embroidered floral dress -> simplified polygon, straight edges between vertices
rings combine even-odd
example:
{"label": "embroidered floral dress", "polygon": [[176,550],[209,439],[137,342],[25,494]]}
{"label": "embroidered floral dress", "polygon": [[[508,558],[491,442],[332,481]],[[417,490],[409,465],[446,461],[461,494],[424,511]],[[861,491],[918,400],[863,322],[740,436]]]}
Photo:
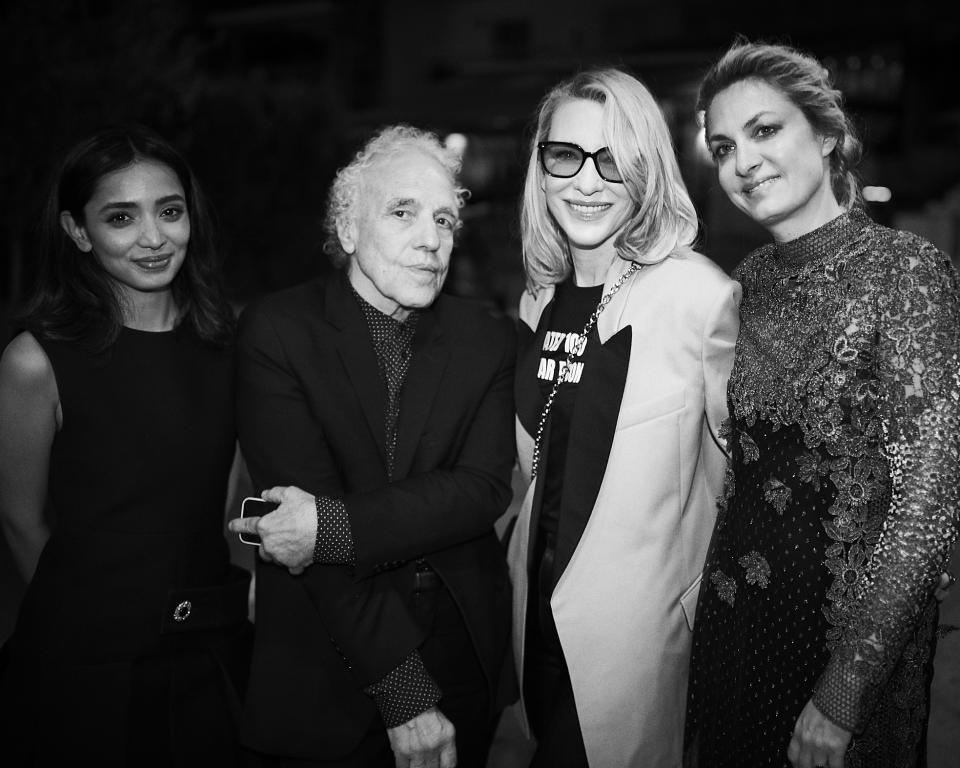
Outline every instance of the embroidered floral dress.
{"label": "embroidered floral dress", "polygon": [[731,468],[703,584],[695,629],[685,742],[686,766],[784,766],[792,729],[810,698],[827,717],[855,733],[845,768],[923,765],[936,614],[932,593],[957,536],[960,469],[960,317],[956,273],[946,256],[917,236],[884,228],[854,211],[792,242],[766,245],[748,256],[734,275],[743,285],[742,322],[729,388]]}

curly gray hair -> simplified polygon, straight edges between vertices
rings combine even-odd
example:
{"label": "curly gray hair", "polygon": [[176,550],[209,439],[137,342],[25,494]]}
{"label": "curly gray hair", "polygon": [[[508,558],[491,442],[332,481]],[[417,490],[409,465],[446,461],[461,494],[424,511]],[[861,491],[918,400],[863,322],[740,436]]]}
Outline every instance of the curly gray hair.
{"label": "curly gray hair", "polygon": [[360,149],[348,165],[338,171],[330,189],[324,220],[325,239],[323,249],[330,257],[334,267],[342,267],[348,263],[349,255],[343,250],[337,233],[338,225],[349,220],[354,216],[361,182],[364,172],[376,163],[406,149],[419,150],[436,159],[447,172],[454,187],[458,208],[463,206],[469,194],[467,190],[459,185],[459,174],[461,167],[461,159],[457,154],[443,145],[435,133],[404,124],[398,124],[383,128]]}

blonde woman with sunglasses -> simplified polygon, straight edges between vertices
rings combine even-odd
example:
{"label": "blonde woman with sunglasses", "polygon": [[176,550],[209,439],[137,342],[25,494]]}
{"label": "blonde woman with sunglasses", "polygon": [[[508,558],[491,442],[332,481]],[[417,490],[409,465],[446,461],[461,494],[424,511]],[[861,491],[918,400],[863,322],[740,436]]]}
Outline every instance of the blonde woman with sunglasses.
{"label": "blonde woman with sunglasses", "polygon": [[521,711],[538,744],[533,767],[679,766],[689,651],[701,572],[723,479],[725,455],[718,429],[727,412],[725,393],[738,326],[739,286],[708,259],[691,249],[697,235],[697,217],[680,175],[664,115],[644,85],[625,72],[609,69],[582,73],[550,90],[540,106],[522,204],[522,238],[527,287],[520,304],[520,349],[515,390],[520,464],[528,489],[509,544],[514,591],[514,647],[523,694]]}

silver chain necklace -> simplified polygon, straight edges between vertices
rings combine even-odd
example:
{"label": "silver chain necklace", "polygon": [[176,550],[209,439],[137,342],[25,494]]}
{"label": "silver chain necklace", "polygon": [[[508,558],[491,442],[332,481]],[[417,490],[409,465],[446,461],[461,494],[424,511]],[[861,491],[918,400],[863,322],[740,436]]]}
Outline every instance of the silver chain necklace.
{"label": "silver chain necklace", "polygon": [[540,417],[535,440],[535,444],[532,458],[531,481],[535,479],[537,475],[541,454],[541,445],[542,439],[552,406],[562,381],[565,377],[575,356],[582,355],[587,343],[587,337],[596,323],[599,316],[613,297],[630,277],[641,269],[643,265],[633,261],[627,270],[601,299],[582,330],[578,343],[570,350],[562,369],[558,371],[557,375]]}

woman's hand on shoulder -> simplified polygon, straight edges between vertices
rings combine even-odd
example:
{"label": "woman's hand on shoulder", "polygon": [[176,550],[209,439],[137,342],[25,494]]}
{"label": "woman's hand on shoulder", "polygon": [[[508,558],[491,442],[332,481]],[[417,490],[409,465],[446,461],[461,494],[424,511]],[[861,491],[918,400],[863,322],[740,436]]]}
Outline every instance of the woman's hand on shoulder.
{"label": "woman's hand on shoulder", "polygon": [[808,701],[796,723],[787,752],[787,756],[793,768],[844,768],[844,755],[852,737],[851,733],[829,720],[812,702]]}

